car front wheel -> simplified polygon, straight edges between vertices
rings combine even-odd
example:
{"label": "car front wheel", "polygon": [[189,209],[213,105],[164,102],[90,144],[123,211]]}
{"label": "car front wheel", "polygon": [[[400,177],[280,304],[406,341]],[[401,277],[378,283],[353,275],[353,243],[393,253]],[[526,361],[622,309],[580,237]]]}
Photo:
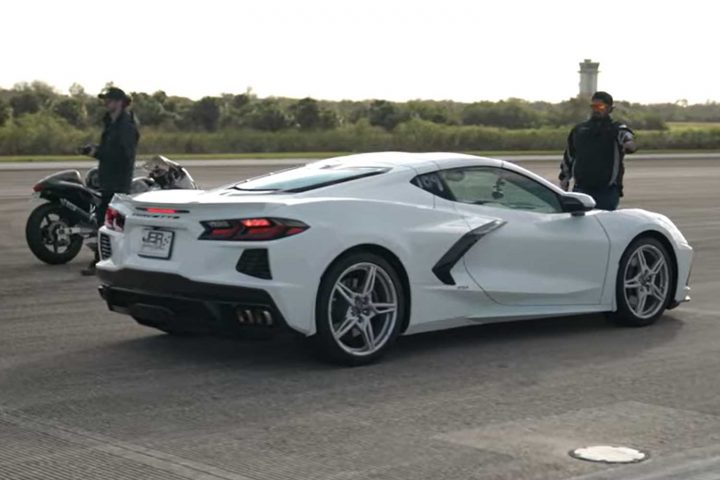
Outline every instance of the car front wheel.
{"label": "car front wheel", "polygon": [[399,333],[406,310],[405,306],[406,296],[402,283],[395,268],[381,256],[368,252],[348,254],[333,264],[323,277],[318,294],[316,306],[317,333],[315,340],[322,353],[328,358],[336,362],[351,365],[359,365],[371,363],[380,357],[396,339]]}
{"label": "car front wheel", "polygon": [[611,314],[611,319],[621,325],[638,327],[652,324],[663,314],[673,294],[672,289],[673,280],[675,273],[675,266],[672,259],[664,245],[654,238],[645,237],[637,240],[631,244],[623,255],[620,262],[617,279],[616,289],[617,311]]}

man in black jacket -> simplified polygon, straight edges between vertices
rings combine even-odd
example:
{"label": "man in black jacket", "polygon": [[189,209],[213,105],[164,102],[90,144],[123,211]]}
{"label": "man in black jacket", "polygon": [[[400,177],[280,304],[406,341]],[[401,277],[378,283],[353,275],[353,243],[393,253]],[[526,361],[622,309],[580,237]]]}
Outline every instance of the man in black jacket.
{"label": "man in black jacket", "polygon": [[[106,210],[115,193],[129,193],[134,170],[135,157],[139,136],[135,115],[127,109],[131,102],[131,98],[121,89],[114,87],[110,87],[103,91],[98,97],[104,101],[107,111],[103,119],[104,127],[99,145],[90,147],[85,153],[98,159],[99,181],[102,197],[101,203],[96,211],[97,219],[99,227],[103,224]],[[95,275],[95,263],[100,259],[96,250],[95,260],[82,273],[86,275]]]}
{"label": "man in black jacket", "polygon": [[588,194],[594,198],[599,209],[615,210],[623,193],[624,157],[626,153],[634,153],[636,149],[633,133],[627,125],[613,121],[610,115],[613,109],[613,97],[605,92],[596,92],[592,97],[592,115],[588,120],[575,126],[569,134],[559,177],[561,187],[565,190],[569,189],[571,179],[575,179],[574,191]]}

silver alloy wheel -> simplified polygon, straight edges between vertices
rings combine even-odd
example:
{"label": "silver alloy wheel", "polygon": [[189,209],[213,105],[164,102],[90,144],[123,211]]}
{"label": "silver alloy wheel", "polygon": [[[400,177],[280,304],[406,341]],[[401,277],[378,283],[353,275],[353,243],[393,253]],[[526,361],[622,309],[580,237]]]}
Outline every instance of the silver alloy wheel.
{"label": "silver alloy wheel", "polygon": [[70,239],[66,234],[62,233],[68,226],[66,222],[61,216],[56,213],[48,213],[43,218],[40,224],[41,234],[45,248],[52,251],[55,254],[63,254],[69,247]]}
{"label": "silver alloy wheel", "polygon": [[392,335],[398,317],[398,297],[396,288],[388,272],[375,263],[363,262],[350,266],[338,278],[330,294],[328,309],[328,319],[331,332],[337,343],[344,351],[355,356],[365,356],[373,354],[382,348]]}
{"label": "silver alloy wheel", "polygon": [[646,244],[637,248],[626,263],[623,278],[623,288],[626,305],[637,318],[646,319],[653,317],[665,306],[670,282],[668,265],[665,256],[660,249],[653,245]]}

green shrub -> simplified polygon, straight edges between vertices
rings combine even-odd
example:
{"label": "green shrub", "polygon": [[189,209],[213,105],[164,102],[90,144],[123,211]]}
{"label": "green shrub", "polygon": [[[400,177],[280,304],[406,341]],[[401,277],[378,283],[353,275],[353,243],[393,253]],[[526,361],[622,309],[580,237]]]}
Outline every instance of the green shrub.
{"label": "green shrub", "polygon": [[[158,127],[141,127],[140,153],[194,153],[313,152],[403,150],[408,151],[540,150],[563,151],[569,127],[548,127],[529,129],[509,129],[471,125],[447,125],[414,118],[398,124],[391,132],[380,126],[372,126],[367,119],[330,129],[303,130],[298,128],[288,128],[277,131],[268,131],[235,127],[225,127],[213,132],[196,132]],[[80,144],[99,141],[99,129],[78,129],[56,115],[41,112],[12,119],[0,127],[0,155],[72,154]],[[720,149],[720,127],[704,128],[636,131],[640,149]]]}
{"label": "green shrub", "polygon": [[73,154],[79,146],[89,141],[93,137],[92,132],[82,131],[71,126],[67,121],[53,115],[37,113],[24,115],[5,124],[0,130],[0,154],[5,155],[38,154]]}

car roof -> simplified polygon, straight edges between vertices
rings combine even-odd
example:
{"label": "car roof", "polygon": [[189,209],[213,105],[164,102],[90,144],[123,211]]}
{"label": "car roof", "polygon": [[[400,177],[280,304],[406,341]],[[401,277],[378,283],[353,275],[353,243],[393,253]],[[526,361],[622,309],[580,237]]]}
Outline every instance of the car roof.
{"label": "car roof", "polygon": [[384,152],[362,153],[330,158],[311,163],[315,166],[319,167],[328,166],[369,167],[405,167],[417,169],[429,166],[444,168],[472,165],[501,167],[504,161],[495,159],[465,154],[445,152],[430,152],[422,153],[390,151]]}

